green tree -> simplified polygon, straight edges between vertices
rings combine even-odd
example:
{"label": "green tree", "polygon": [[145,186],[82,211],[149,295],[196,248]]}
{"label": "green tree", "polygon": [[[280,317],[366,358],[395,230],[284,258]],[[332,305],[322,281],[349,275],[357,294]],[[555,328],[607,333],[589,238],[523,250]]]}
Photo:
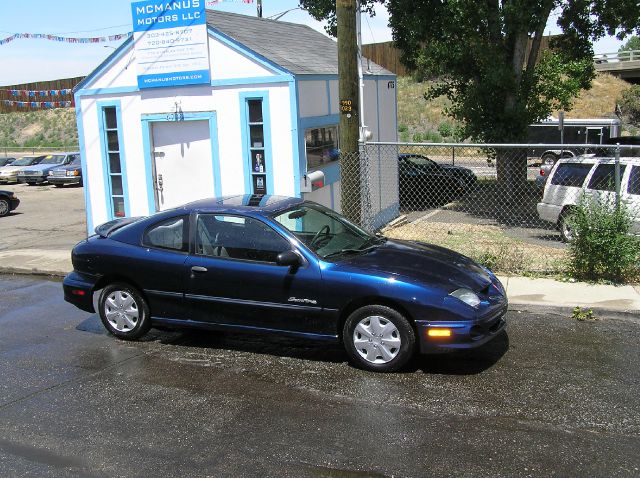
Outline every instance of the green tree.
{"label": "green tree", "polygon": [[[592,41],[614,33],[621,39],[634,32],[640,31],[640,5],[634,0],[601,1],[573,0],[379,0],[388,7],[395,45],[401,50],[403,64],[436,82],[425,94],[427,100],[444,94],[452,101],[447,113],[465,126],[463,136],[485,142],[521,142],[526,140],[527,125],[548,117],[555,108],[569,110],[580,89],[589,88],[594,75]],[[508,183],[526,181],[526,156],[513,155],[498,155],[498,178]],[[329,0],[300,0],[300,5],[318,19],[329,19],[328,30],[333,31],[333,2]],[[564,34],[554,39],[551,49],[540,54],[543,35],[552,13]],[[375,0],[363,0],[363,10],[370,11]]]}
{"label": "green tree", "polygon": [[[640,36],[632,36],[623,46],[619,48],[618,53],[622,53],[634,51],[640,51]],[[632,58],[630,56],[625,55],[625,56],[620,57],[620,61],[628,61]],[[633,55],[633,59],[640,59],[640,54],[636,53]]]}

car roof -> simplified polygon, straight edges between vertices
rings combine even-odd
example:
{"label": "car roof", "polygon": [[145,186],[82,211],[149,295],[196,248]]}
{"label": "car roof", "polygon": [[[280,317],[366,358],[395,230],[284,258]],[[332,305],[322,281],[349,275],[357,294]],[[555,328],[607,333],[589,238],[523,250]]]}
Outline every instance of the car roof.
{"label": "car roof", "polygon": [[[590,155],[586,155],[570,158],[563,158],[557,161],[560,163],[585,163],[589,164],[602,163],[615,163],[615,157],[606,157]],[[640,157],[628,157],[620,156],[620,162],[626,164],[628,163],[633,164],[640,164]]]}
{"label": "car roof", "polygon": [[272,195],[250,195],[234,195],[205,199],[189,203],[179,208],[201,212],[215,212],[238,213],[254,212],[267,215],[302,203],[304,200],[300,198]]}

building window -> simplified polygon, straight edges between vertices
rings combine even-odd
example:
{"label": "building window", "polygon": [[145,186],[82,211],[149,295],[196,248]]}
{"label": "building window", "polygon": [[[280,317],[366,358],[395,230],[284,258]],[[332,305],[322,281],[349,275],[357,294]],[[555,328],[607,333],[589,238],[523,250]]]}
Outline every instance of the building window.
{"label": "building window", "polygon": [[253,190],[253,194],[266,194],[266,177],[265,148],[264,120],[263,115],[263,103],[262,99],[247,99],[248,117],[249,141],[249,146],[251,165],[251,171]]}
{"label": "building window", "polygon": [[108,185],[109,189],[107,193],[110,197],[112,217],[125,217],[125,209],[124,188],[122,172],[121,153],[121,139],[119,139],[117,110],[115,106],[103,107],[104,132],[107,157],[108,175]]}
{"label": "building window", "polygon": [[307,163],[307,170],[311,170],[319,168],[331,162],[339,160],[338,139],[338,126],[326,126],[318,128],[305,129],[305,144]]}

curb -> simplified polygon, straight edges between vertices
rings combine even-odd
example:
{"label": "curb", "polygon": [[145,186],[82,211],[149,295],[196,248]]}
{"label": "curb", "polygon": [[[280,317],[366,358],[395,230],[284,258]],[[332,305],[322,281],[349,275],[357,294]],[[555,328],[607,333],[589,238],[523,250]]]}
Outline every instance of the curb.
{"label": "curb", "polygon": [[60,279],[64,278],[68,274],[63,272],[58,271],[42,270],[35,268],[30,269],[10,267],[0,267],[0,274],[27,275],[46,277]]}
{"label": "curb", "polygon": [[[509,302],[509,311],[537,313],[544,313],[564,316],[571,319],[574,307],[561,305],[553,305],[541,304],[541,305],[525,303],[513,303]],[[640,311],[607,309],[595,307],[590,307],[580,306],[582,310],[592,310],[596,319],[612,319],[628,321],[640,324]]]}

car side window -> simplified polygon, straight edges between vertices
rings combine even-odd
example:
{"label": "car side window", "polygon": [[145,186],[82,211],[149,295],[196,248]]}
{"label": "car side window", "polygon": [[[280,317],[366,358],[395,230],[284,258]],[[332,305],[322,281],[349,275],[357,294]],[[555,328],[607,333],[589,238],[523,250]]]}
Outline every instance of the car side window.
{"label": "car side window", "polygon": [[210,257],[222,257],[232,259],[257,261],[275,263],[278,254],[291,249],[290,243],[269,226],[258,220],[249,217],[228,215],[202,214],[198,216],[196,227],[196,253],[202,255]]}
{"label": "car side window", "polygon": [[[615,164],[599,164],[595,170],[589,182],[588,188],[591,189],[603,191],[615,191]],[[620,178],[624,176],[625,165],[620,165]]]}
{"label": "car side window", "polygon": [[143,238],[143,245],[145,246],[184,252],[188,252],[188,216],[180,216],[164,220],[149,227],[145,232]]}
{"label": "car side window", "polygon": [[563,163],[558,166],[551,180],[551,185],[582,187],[583,184],[589,172],[593,166],[593,164],[570,163]]}
{"label": "car side window", "polygon": [[628,183],[627,192],[634,195],[640,195],[640,166],[633,166],[631,169]]}

